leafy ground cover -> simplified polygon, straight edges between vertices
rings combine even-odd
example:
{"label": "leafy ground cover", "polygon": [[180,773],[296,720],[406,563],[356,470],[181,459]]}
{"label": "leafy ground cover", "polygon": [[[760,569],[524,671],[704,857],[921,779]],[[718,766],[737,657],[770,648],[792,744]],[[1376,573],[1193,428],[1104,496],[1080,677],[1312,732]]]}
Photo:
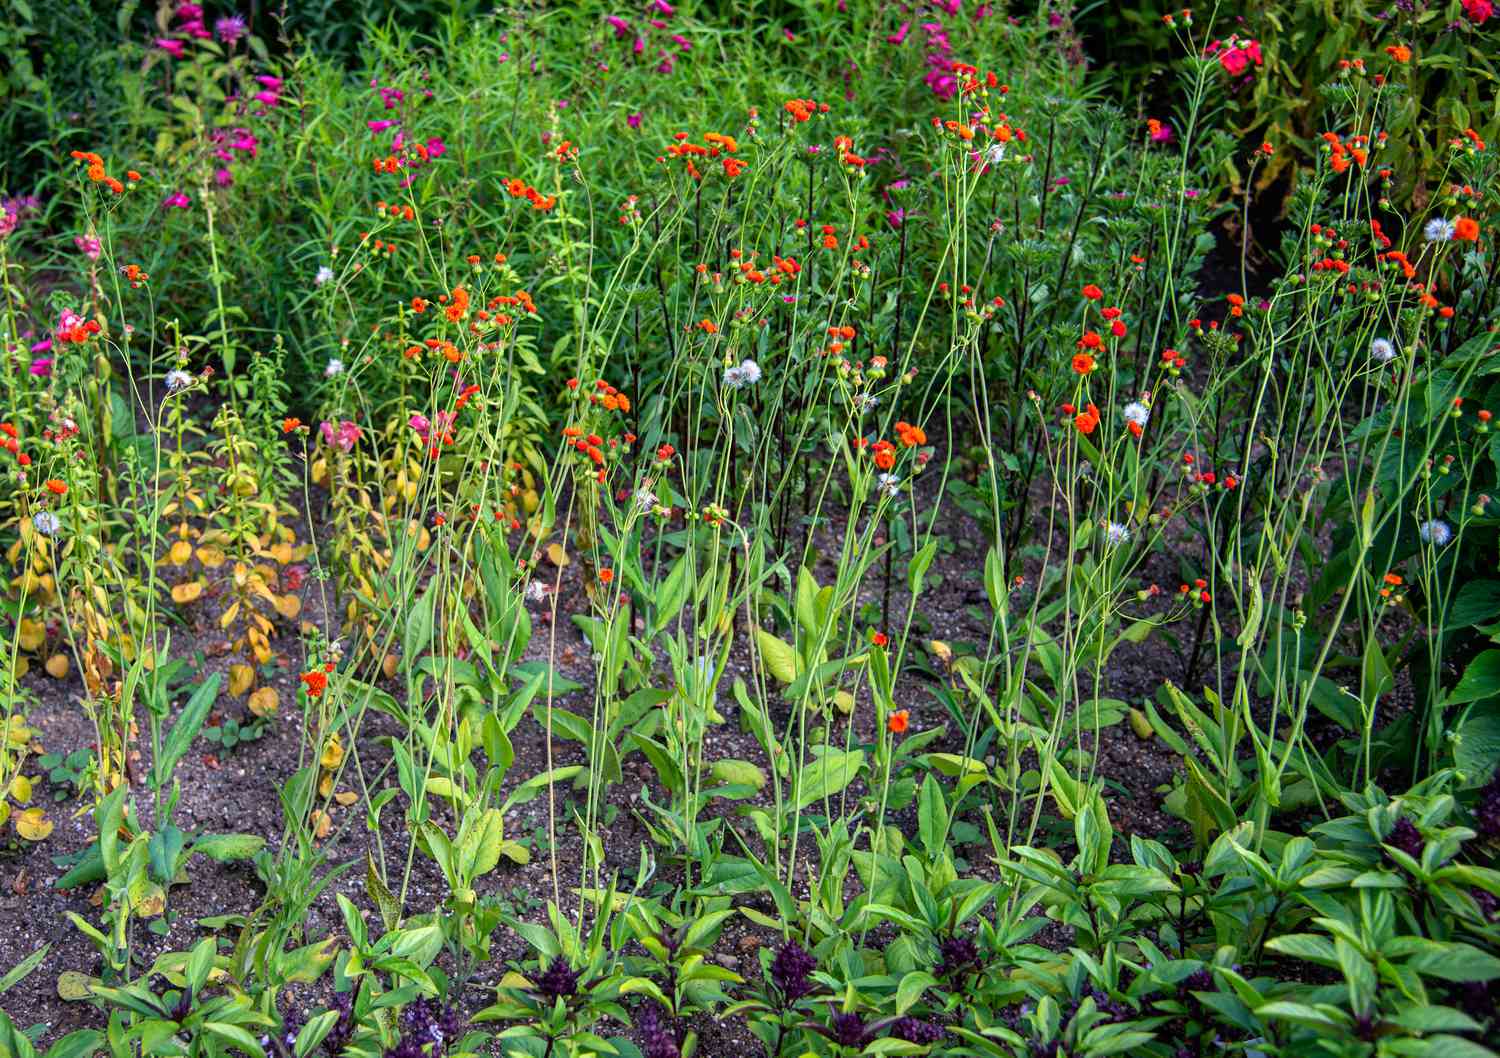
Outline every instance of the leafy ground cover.
{"label": "leafy ground cover", "polygon": [[1494,1055],[1500,1033],[1500,632],[1495,215],[1493,12],[1485,0],[1365,11],[1074,10],[1066,6],[826,3],[747,8],[653,1],[635,6],[312,5],[279,13],[170,3],[9,14],[0,235],[6,382],[0,421],[4,737],[0,739],[0,1046],[15,1056],[714,1056]]}

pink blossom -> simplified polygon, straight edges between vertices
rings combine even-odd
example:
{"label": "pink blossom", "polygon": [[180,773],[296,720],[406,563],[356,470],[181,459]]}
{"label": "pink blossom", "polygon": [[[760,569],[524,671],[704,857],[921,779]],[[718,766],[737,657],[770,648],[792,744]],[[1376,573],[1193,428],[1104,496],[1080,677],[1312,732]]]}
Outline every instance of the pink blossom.
{"label": "pink blossom", "polygon": [[894,229],[899,229],[904,225],[905,213],[904,208],[897,208],[886,212],[886,217],[888,224]]}
{"label": "pink blossom", "polygon": [[256,80],[265,88],[274,91],[279,91],[283,86],[283,80],[278,77],[270,75],[257,75]]}
{"label": "pink blossom", "polygon": [[268,90],[263,90],[254,94],[253,98],[266,107],[276,107],[279,103],[279,97],[275,92]]}
{"label": "pink blossom", "polygon": [[191,198],[184,191],[177,191],[163,200],[162,207],[184,209],[191,207]]}
{"label": "pink blossom", "polygon": [[41,377],[51,376],[53,360],[50,358],[39,358],[33,360],[29,367],[29,373],[34,376]]}
{"label": "pink blossom", "polygon": [[398,121],[390,119],[384,119],[380,120],[371,120],[367,122],[368,129],[373,133],[378,134],[386,130],[399,124]]}
{"label": "pink blossom", "polygon": [[630,23],[625,19],[619,16],[614,15],[610,15],[605,18],[606,23],[610,25],[613,29],[617,39],[622,39],[630,33]]}
{"label": "pink blossom", "polygon": [[339,448],[346,453],[351,451],[354,446],[362,437],[362,429],[355,423],[349,420],[344,420],[336,427],[329,421],[324,420],[320,425],[320,431],[325,443]]}
{"label": "pink blossom", "polygon": [[226,188],[230,186],[234,183],[233,177],[229,169],[221,167],[215,171],[214,178],[217,185],[222,188]]}
{"label": "pink blossom", "polygon": [[652,0],[651,8],[663,16],[670,17],[674,14],[674,9],[672,5],[665,0]]}
{"label": "pink blossom", "polygon": [[91,260],[98,260],[101,253],[102,247],[100,240],[96,236],[89,235],[85,236],[75,236],[74,241],[78,250]]}
{"label": "pink blossom", "polygon": [[1464,0],[1462,5],[1465,16],[1476,25],[1482,24],[1493,14],[1494,8],[1491,0]]}
{"label": "pink blossom", "polygon": [[408,421],[408,426],[412,429],[424,440],[425,440],[430,430],[430,421],[424,416],[420,414],[413,414]]}
{"label": "pink blossom", "polygon": [[905,21],[900,26],[896,32],[887,36],[887,43],[898,46],[903,44],[911,25],[910,21]]}
{"label": "pink blossom", "polygon": [[643,116],[640,112],[634,112],[627,116],[627,123],[630,128],[635,129],[639,129],[641,125]]}
{"label": "pink blossom", "polygon": [[184,57],[184,45],[182,41],[174,39],[157,39],[154,46],[167,53],[171,58],[180,59]]}

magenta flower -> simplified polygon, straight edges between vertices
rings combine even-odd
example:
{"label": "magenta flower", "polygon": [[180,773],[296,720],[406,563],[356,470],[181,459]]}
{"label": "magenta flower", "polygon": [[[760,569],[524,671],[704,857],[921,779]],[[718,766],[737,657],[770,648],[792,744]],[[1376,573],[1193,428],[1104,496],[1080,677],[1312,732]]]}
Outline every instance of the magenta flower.
{"label": "magenta flower", "polygon": [[281,78],[270,75],[257,75],[256,80],[265,88],[274,91],[279,91],[283,86],[283,82]]}
{"label": "magenta flower", "polygon": [[102,244],[96,236],[88,235],[86,236],[75,236],[74,241],[78,250],[91,260],[98,260],[102,249]]}
{"label": "magenta flower", "polygon": [[179,40],[162,38],[155,41],[155,46],[166,53],[171,57],[175,59],[180,59],[184,58],[184,46],[183,42]]}
{"label": "magenta flower", "polygon": [[630,31],[630,23],[624,18],[614,15],[605,16],[605,20],[613,29],[617,39],[622,39],[628,35]]}
{"label": "magenta flower", "polygon": [[372,133],[378,134],[399,124],[398,121],[390,119],[383,119],[379,120],[368,120],[367,126]]}
{"label": "magenta flower", "polygon": [[223,43],[231,46],[248,34],[249,27],[244,17],[238,14],[234,14],[218,18],[214,25],[214,31],[219,40]]}
{"label": "magenta flower", "polygon": [[900,229],[904,223],[905,213],[904,208],[897,208],[886,212],[886,218],[890,226],[894,229]]}
{"label": "magenta flower", "polygon": [[633,129],[640,129],[643,117],[642,113],[638,112],[634,112],[627,116],[627,125]]}
{"label": "magenta flower", "polygon": [[51,376],[53,360],[50,358],[39,358],[33,360],[29,367],[29,372],[32,376],[41,377]]}
{"label": "magenta flower", "polygon": [[898,46],[903,44],[910,29],[911,25],[911,21],[905,21],[900,26],[896,32],[887,36],[887,43]]}
{"label": "magenta flower", "polygon": [[425,441],[431,426],[430,421],[424,416],[420,414],[413,414],[408,421],[408,425],[412,429]]}
{"label": "magenta flower", "polygon": [[267,107],[276,107],[279,103],[279,97],[275,92],[268,90],[263,90],[254,94],[253,98]]}
{"label": "magenta flower", "polygon": [[226,188],[232,185],[234,181],[231,173],[229,169],[221,167],[215,171],[214,178],[217,185],[222,188]]}
{"label": "magenta flower", "polygon": [[190,207],[191,201],[190,197],[183,191],[177,191],[163,200],[162,205],[165,208],[171,208],[186,209]]}
{"label": "magenta flower", "polygon": [[675,12],[672,5],[665,0],[654,0],[650,6],[657,13],[670,18]]}

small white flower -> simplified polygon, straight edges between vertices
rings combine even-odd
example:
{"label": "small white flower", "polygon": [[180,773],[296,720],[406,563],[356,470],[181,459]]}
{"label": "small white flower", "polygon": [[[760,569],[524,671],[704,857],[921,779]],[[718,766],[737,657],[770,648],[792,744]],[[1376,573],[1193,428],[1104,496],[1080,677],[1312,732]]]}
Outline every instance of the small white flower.
{"label": "small white flower", "polygon": [[865,411],[872,410],[880,404],[880,398],[868,392],[860,392],[854,396],[854,403],[857,410]]}
{"label": "small white flower", "polygon": [[634,492],[634,501],[639,511],[647,513],[654,509],[658,502],[658,497],[648,489],[640,488]]}
{"label": "small white flower", "polygon": [[319,287],[334,279],[334,273],[330,266],[324,265],[318,268],[314,278],[314,284]]}
{"label": "small white flower", "polygon": [[341,359],[334,358],[329,360],[325,368],[325,377],[329,378],[333,378],[343,373],[345,369],[345,365]]}
{"label": "small white flower", "polygon": [[193,381],[192,375],[182,369],[173,369],[166,374],[165,383],[169,392],[177,392],[191,385]]}
{"label": "small white flower", "polygon": [[757,383],[762,376],[761,369],[755,361],[747,359],[736,366],[729,367],[724,370],[722,382],[725,387],[733,389],[740,389]]}
{"label": "small white flower", "polygon": [[985,154],[985,162],[989,165],[993,166],[998,165],[1002,162],[1005,155],[1005,145],[1000,143],[995,143],[990,146]]}
{"label": "small white flower", "polygon": [[1445,546],[1452,538],[1452,530],[1448,523],[1440,519],[1435,519],[1422,523],[1418,528],[1419,535],[1423,542],[1430,543],[1439,548]]}
{"label": "small white flower", "polygon": [[877,479],[877,484],[882,494],[888,498],[894,498],[899,494],[901,481],[898,476],[884,472]]}
{"label": "small white flower", "polygon": [[1424,227],[1424,236],[1428,242],[1447,242],[1453,238],[1455,231],[1455,223],[1445,218],[1437,217],[1428,221]]}
{"label": "small white flower", "polygon": [[1106,526],[1106,540],[1111,545],[1121,545],[1130,541],[1131,533],[1129,527],[1121,523],[1113,522],[1108,522]]}
{"label": "small white flower", "polygon": [[1385,338],[1374,338],[1370,345],[1370,356],[1379,363],[1388,363],[1396,357],[1396,350],[1392,342]]}
{"label": "small white flower", "polygon": [[50,537],[56,533],[59,527],[59,521],[55,515],[48,511],[40,511],[33,515],[32,522],[35,530],[45,536]]}
{"label": "small white flower", "polygon": [[1141,402],[1131,402],[1124,407],[1122,414],[1125,421],[1141,427],[1145,426],[1149,420],[1151,412],[1149,407]]}
{"label": "small white flower", "polygon": [[544,584],[538,580],[532,580],[528,582],[525,593],[526,599],[531,602],[541,602],[547,597],[547,590]]}

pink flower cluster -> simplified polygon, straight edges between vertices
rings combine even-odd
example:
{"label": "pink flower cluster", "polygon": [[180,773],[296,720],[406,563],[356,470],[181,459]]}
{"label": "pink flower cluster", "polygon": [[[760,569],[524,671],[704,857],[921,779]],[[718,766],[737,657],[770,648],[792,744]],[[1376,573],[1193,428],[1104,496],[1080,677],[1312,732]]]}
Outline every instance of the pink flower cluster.
{"label": "pink flower cluster", "polygon": [[325,420],[320,425],[320,433],[327,444],[337,447],[348,454],[354,446],[362,437],[362,430],[355,422],[348,420],[343,420],[336,426],[332,422]]}
{"label": "pink flower cluster", "polygon": [[[604,21],[613,32],[616,40],[630,40],[630,49],[633,56],[640,57],[651,51],[657,60],[656,72],[665,75],[672,73],[678,57],[692,50],[692,43],[681,33],[673,32],[670,21],[675,15],[675,8],[666,0],[648,0],[640,17],[641,27],[637,27],[630,19],[617,15],[607,15]],[[657,43],[651,39],[658,34],[665,43]]]}
{"label": "pink flower cluster", "polygon": [[1232,77],[1238,77],[1253,66],[1259,66],[1263,64],[1261,48],[1258,41],[1232,36],[1227,42],[1213,41],[1204,52],[1208,55],[1216,56],[1224,70]]}
{"label": "pink flower cluster", "polygon": [[1462,0],[1462,7],[1466,18],[1477,25],[1483,24],[1494,13],[1494,6],[1491,0]]}

